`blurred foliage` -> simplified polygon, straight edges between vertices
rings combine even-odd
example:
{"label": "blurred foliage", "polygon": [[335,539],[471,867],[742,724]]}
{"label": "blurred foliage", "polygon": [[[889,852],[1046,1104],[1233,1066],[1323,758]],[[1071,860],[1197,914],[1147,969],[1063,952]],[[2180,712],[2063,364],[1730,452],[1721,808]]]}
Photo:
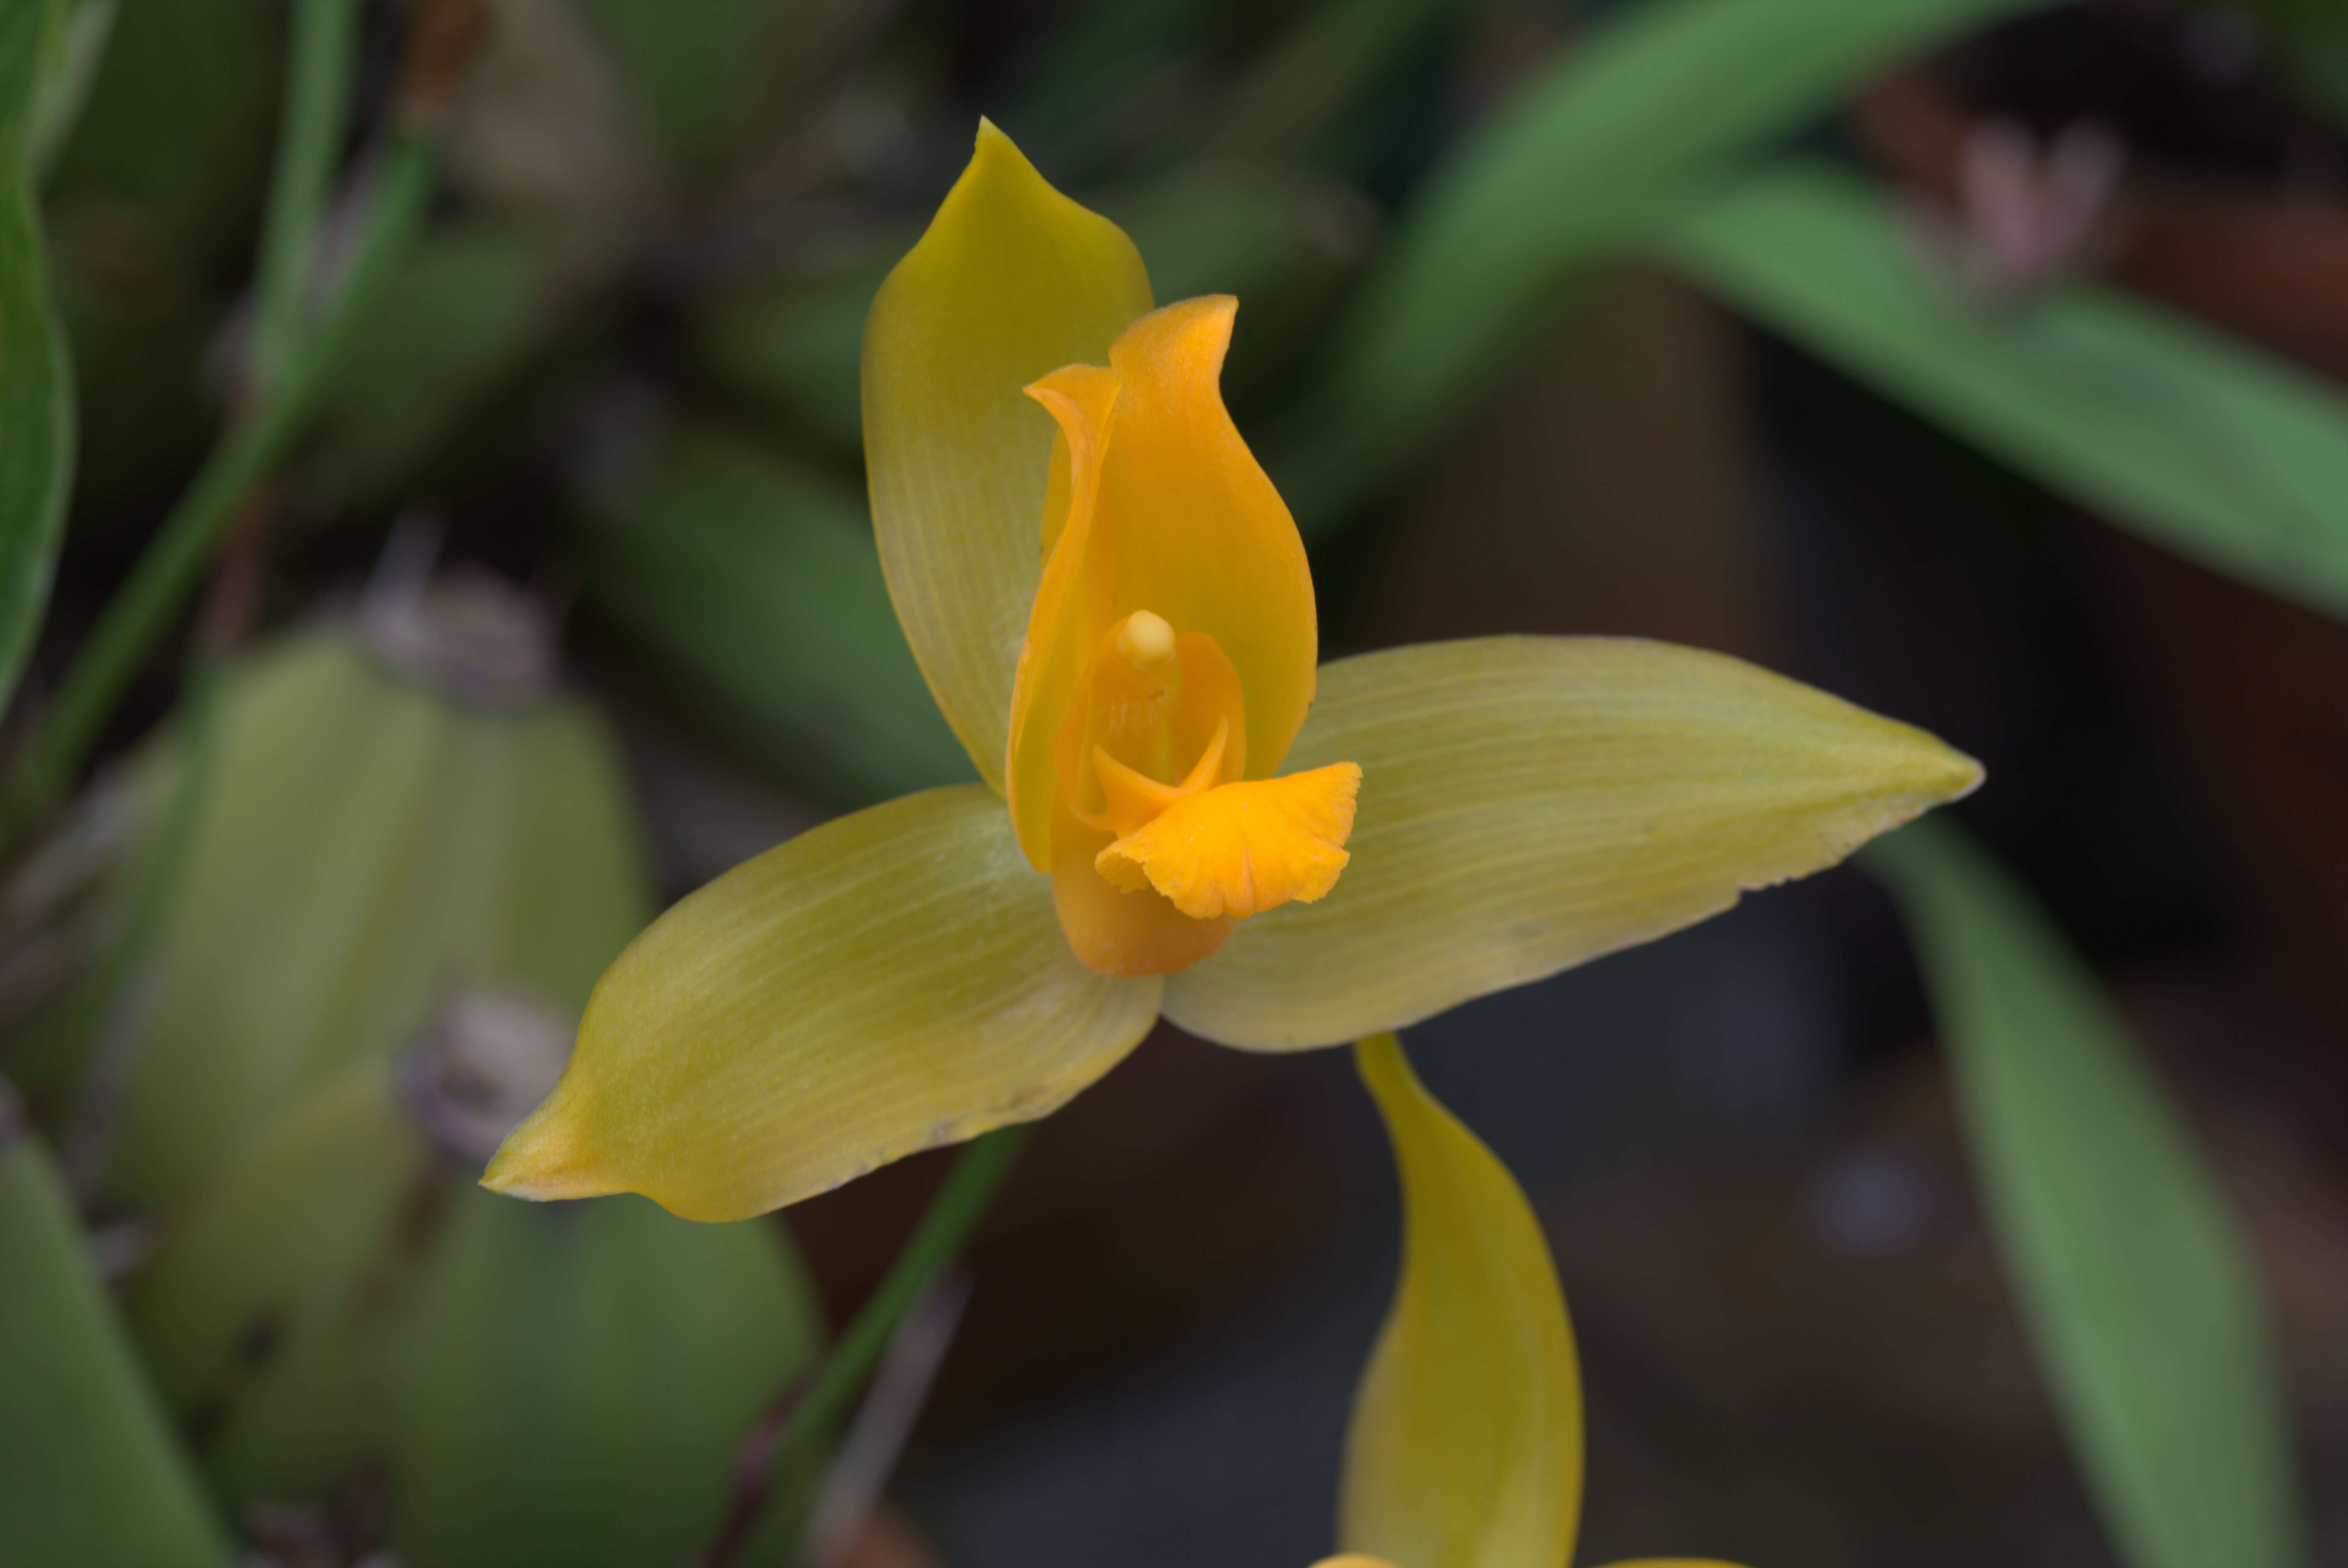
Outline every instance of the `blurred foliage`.
{"label": "blurred foliage", "polygon": [[1663,253],[1752,315],[2061,492],[2188,556],[2286,598],[2348,618],[2348,487],[2341,483],[2348,441],[2348,398],[2314,377],[2150,303],[2082,284],[2004,308],[1967,295],[1952,273],[1935,278],[1927,254],[1889,202],[1850,176],[1794,163],[1772,169],[1699,209],[1665,236]]}
{"label": "blurred foliage", "polygon": [[695,1227],[631,1198],[566,1210],[518,1204],[484,1192],[411,1126],[385,1061],[360,1063],[295,1106],[175,1221],[130,1301],[133,1322],[163,1394],[187,1424],[206,1468],[231,1501],[330,1496],[351,1476],[384,1466],[393,1492],[386,1541],[411,1563],[496,1565],[542,1559],[613,1567],[680,1560],[716,1533],[736,1444],[816,1349],[821,1333],[810,1290],[779,1231],[768,1225]]}
{"label": "blurred foliage", "polygon": [[22,1125],[13,1098],[0,1083],[0,1559],[14,1563],[139,1563],[162,1568],[225,1568],[233,1561],[140,1371],[103,1283],[94,1275],[73,1204],[45,1152]]}
{"label": "blurred foliage", "polygon": [[714,430],[680,429],[632,474],[589,500],[577,543],[589,601],[643,640],[689,682],[708,718],[783,777],[831,799],[876,799],[973,777],[969,762],[930,696],[891,611],[860,493],[827,474]]}
{"label": "blurred foliage", "polygon": [[267,179],[283,68],[283,0],[134,0],[119,6],[77,125],[61,148],[44,192],[58,268],[55,287],[72,347],[80,438],[74,532],[77,547],[143,529],[196,461],[214,427],[202,360],[210,335],[236,294]]}
{"label": "blurred foliage", "polygon": [[[140,983],[69,999],[23,1049],[27,1084],[73,1082],[102,1023],[112,1050],[131,1065],[108,1169],[107,1189],[123,1199],[151,1204],[219,1167],[299,1096],[350,1062],[390,1053],[448,985],[519,981],[574,1009],[651,910],[628,800],[597,720],[563,700],[504,712],[471,707],[386,667],[349,633],[313,633],[254,658],[226,682],[185,848],[157,923],[134,963]],[[169,738],[142,762],[142,841],[153,849],[184,770],[185,749]]]}
{"label": "blurred foliage", "polygon": [[[238,1508],[274,1499],[330,1502],[379,1475],[391,1501],[387,1539],[417,1566],[513,1563],[557,1542],[563,1562],[620,1565],[678,1558],[710,1539],[726,1507],[734,1449],[814,1352],[821,1329],[816,1300],[779,1229],[694,1226],[633,1199],[574,1211],[514,1204],[472,1185],[486,1148],[454,1158],[408,1087],[437,1008],[481,986],[518,987],[568,1014],[650,912],[630,808],[596,719],[574,700],[496,682],[534,669],[527,613],[458,587],[431,591],[402,619],[375,599],[356,629],[315,630],[237,661],[212,698],[139,758],[129,782],[129,843],[108,899],[127,962],[93,966],[10,1058],[46,1081],[69,1148],[102,1140],[107,1189],[165,1215],[154,1262],[136,1278],[130,1310],[147,1362],[221,1496]],[[156,919],[135,919],[139,874],[157,854],[174,861]]]}
{"label": "blurred foliage", "polygon": [[1330,366],[1313,396],[1272,435],[1269,463],[1310,535],[1384,489],[1488,387],[1529,322],[1541,322],[1588,268],[1634,241],[1729,164],[1823,109],[1869,71],[2034,0],[1883,0],[1863,7],[1829,0],[1653,0],[1545,66],[1491,121],[1463,139],[1399,223],[1375,274],[1337,325]]}
{"label": "blurred foliage", "polygon": [[2231,9],[2252,19],[2265,34],[2265,41],[2283,73],[2302,88],[2312,102],[2331,115],[2335,122],[2348,127],[2348,11],[2332,0],[2230,0]]}
{"label": "blurred foliage", "polygon": [[1916,942],[1952,1068],[1970,1150],[2051,1390],[2115,1540],[2138,1568],[2189,1568],[2221,1562],[2245,1568],[2295,1568],[2309,1557],[2288,1418],[2250,1260],[2218,1186],[2116,1010],[2017,884],[1953,827],[1921,823],[1868,849],[1864,860],[1897,895]]}
{"label": "blurred foliage", "polygon": [[542,235],[520,223],[476,221],[444,224],[429,232],[397,273],[321,393],[315,431],[304,462],[316,490],[310,502],[320,511],[384,507],[510,430],[493,416],[502,398],[526,381],[534,361],[550,351],[559,287],[558,259]]}
{"label": "blurred foliage", "polygon": [[5,706],[38,628],[72,478],[72,442],[67,362],[47,290],[44,236],[33,189],[46,99],[70,98],[71,88],[57,85],[77,65],[67,47],[72,6],[46,3],[13,5],[0,20],[0,706]]}

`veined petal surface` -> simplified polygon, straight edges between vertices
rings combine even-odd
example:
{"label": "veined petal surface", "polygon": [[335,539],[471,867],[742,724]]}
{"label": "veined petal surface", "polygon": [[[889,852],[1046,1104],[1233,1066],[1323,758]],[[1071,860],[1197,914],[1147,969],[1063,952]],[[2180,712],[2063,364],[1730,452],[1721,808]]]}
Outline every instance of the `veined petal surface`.
{"label": "veined petal surface", "polygon": [[1168,981],[1167,1015],[1193,1034],[1246,1049],[1287,1050],[1342,1043],[1667,934],[1730,907],[1741,893],[1832,866],[1870,838],[1972,789],[1982,769],[1930,735],[1727,656],[1633,639],[1505,637],[1412,646],[1324,665],[1316,705],[1289,762],[1298,769],[1352,760],[1364,770],[1349,867],[1326,899],[1272,910],[1242,923],[1217,955]]}
{"label": "veined petal surface", "polygon": [[553,1093],[509,1139],[487,1171],[486,1185],[529,1198],[555,1199],[634,1191],[692,1220],[731,1220],[784,1206],[908,1154],[1048,1113],[1107,1070],[1147,1034],[1158,1012],[1158,981],[1106,979],[1074,958],[1055,918],[1049,885],[1024,862],[1001,801],[974,783],[926,791],[829,822],[748,861],[674,906],[613,964],[591,998],[570,1067]]}
{"label": "veined petal surface", "polygon": [[998,129],[982,121],[973,159],[918,245],[891,271],[865,324],[861,397],[865,452],[877,543],[894,606],[933,696],[984,779],[1001,791],[1014,667],[1042,569],[1041,533],[1055,425],[1022,389],[1063,365],[1105,363],[1117,335],[1153,305],[1142,259],[1121,230],[1056,191]]}
{"label": "veined petal surface", "polygon": [[1583,1463],[1581,1383],[1571,1332],[1549,1249],[1528,1201],[1503,1163],[1421,1086],[1392,1034],[1362,1041],[1356,1061],[1386,1123],[1400,1171],[1406,1213],[1402,1272],[1398,1291],[1358,1393],[1347,1437],[1340,1517],[1341,1547],[1406,1568],[1568,1568],[1578,1527]]}

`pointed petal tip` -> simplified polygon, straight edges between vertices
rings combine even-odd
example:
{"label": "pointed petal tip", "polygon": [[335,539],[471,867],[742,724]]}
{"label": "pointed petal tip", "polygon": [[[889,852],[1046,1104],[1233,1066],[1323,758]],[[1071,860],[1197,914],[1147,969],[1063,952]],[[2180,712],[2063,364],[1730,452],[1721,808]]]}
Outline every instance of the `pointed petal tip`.
{"label": "pointed petal tip", "polygon": [[512,1130],[493,1156],[480,1179],[480,1186],[493,1191],[537,1202],[607,1195],[625,1189],[596,1175],[555,1099],[551,1098]]}
{"label": "pointed petal tip", "polygon": [[1986,779],[1986,769],[1981,762],[1966,754],[1948,748],[1946,757],[1949,780],[1945,800],[1951,802],[1966,798],[1982,786]]}
{"label": "pointed petal tip", "polygon": [[1041,173],[1013,139],[990,119],[982,116],[974,137],[972,155],[964,177],[995,174],[1031,181],[1051,190]]}
{"label": "pointed petal tip", "polygon": [[1233,294],[1209,294],[1175,301],[1138,317],[1122,332],[1109,348],[1109,366],[1122,376],[1149,380],[1170,377],[1202,383],[1220,396],[1220,374],[1233,330],[1239,302]]}
{"label": "pointed petal tip", "polygon": [[1885,795],[1908,794],[1916,800],[1915,810],[1900,819],[1904,821],[1925,811],[1959,801],[1972,794],[1985,782],[1986,771],[1981,761],[1952,747],[1930,732],[1912,730],[1913,748],[1887,770],[1883,783]]}

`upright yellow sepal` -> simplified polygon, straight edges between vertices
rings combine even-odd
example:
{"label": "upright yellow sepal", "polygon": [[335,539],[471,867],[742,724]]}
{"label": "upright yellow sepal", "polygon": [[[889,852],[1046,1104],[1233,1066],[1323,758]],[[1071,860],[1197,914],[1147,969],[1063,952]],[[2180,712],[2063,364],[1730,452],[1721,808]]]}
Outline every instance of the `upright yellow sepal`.
{"label": "upright yellow sepal", "polygon": [[1104,364],[1117,334],[1153,305],[1140,255],[1121,230],[1055,191],[1000,130],[982,121],[973,158],[919,243],[889,275],[867,319],[863,353],[862,410],[866,460],[879,552],[897,614],[934,696],[984,779],[1001,792],[1014,666],[1043,566],[1038,540],[1054,443],[1054,423],[1021,389],[1066,364]]}
{"label": "upright yellow sepal", "polygon": [[1359,1392],[1347,1439],[1340,1516],[1342,1549],[1405,1568],[1567,1568],[1578,1529],[1583,1461],[1581,1387],[1572,1336],[1548,1248],[1529,1205],[1509,1172],[1482,1143],[1423,1088],[1392,1034],[1357,1045],[1356,1062],[1385,1118],[1401,1171],[1406,1223],[1401,1284]]}

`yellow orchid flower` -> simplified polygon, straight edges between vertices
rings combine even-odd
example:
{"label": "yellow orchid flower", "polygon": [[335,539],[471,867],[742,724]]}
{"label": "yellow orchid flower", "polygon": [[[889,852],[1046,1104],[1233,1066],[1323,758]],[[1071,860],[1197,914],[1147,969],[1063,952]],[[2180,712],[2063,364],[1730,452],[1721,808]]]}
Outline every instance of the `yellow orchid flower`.
{"label": "yellow orchid flower", "polygon": [[[1583,1470],[1581,1390],[1572,1331],[1550,1252],[1530,1205],[1505,1165],[1420,1085],[1397,1038],[1385,1033],[1356,1046],[1356,1063],[1382,1113],[1396,1154],[1406,1206],[1402,1277],[1358,1393],[1347,1438],[1340,1512],[1341,1554],[1315,1568],[1570,1568],[1579,1528]],[[1730,1568],[1708,1560],[1670,1559],[1616,1563],[1612,1568]]]}
{"label": "yellow orchid flower", "polygon": [[1162,1013],[1191,1033],[1247,1050],[1340,1045],[1692,923],[1755,889],[1831,865],[1869,838],[1973,787],[1981,769],[1930,736],[1725,656],[1632,639],[1504,637],[1403,648],[1318,666],[1313,585],[1294,522],[1224,410],[1217,381],[1236,305],[1218,297],[1154,308],[1141,259],[1120,230],[1054,191],[998,130],[983,123],[970,166],[873,304],[865,335],[863,419],[876,537],[895,608],[933,694],[985,781],[920,793],[825,824],[736,869],[672,908],[613,965],[592,997],[568,1073],[488,1169],[492,1188],[545,1200],[634,1190],[690,1218],[735,1219],[788,1204],[911,1152],[1048,1113],[1121,1060]]}

